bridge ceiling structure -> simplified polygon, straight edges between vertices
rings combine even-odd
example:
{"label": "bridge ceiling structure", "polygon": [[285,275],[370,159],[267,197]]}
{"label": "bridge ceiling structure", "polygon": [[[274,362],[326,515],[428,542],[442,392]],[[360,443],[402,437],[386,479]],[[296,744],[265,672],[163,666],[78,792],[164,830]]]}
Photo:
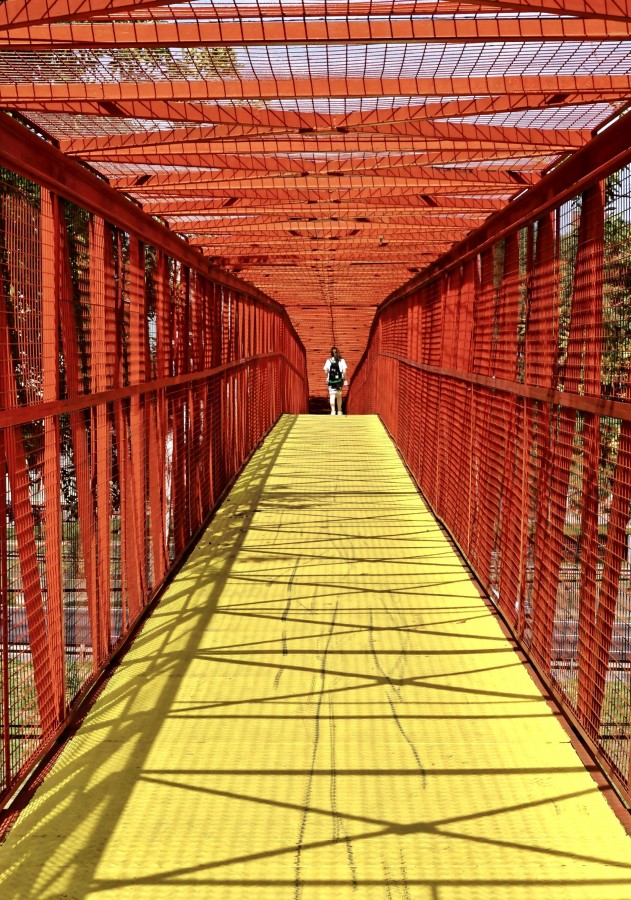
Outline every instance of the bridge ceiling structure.
{"label": "bridge ceiling structure", "polygon": [[332,343],[339,344],[351,366],[360,359],[377,304],[581,147],[630,104],[631,94],[631,0],[489,0],[483,3],[428,0],[192,0],[182,4],[149,0],[6,0],[0,3],[0,108],[25,120],[195,246],[212,261],[284,303],[307,349],[312,392],[320,390],[322,361]]}

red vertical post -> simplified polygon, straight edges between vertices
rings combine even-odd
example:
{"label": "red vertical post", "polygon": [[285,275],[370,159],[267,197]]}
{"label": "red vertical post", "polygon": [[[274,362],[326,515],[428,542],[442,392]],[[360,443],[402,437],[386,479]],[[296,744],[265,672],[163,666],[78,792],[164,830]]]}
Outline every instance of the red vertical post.
{"label": "red vertical post", "polygon": [[[492,474],[496,464],[497,454],[490,441],[491,432],[492,408],[497,399],[490,389],[474,389],[473,394],[475,402],[472,418],[473,509],[472,514],[475,521],[470,550],[472,562],[488,588],[490,583],[491,553],[494,541],[495,507],[497,500],[492,488]],[[476,374],[493,375],[492,364],[493,329],[495,304],[494,267],[494,247],[488,247],[480,256],[475,280],[476,292],[474,307],[473,364]]]}
{"label": "red vertical post", "polygon": [[[62,539],[59,417],[47,416],[44,421],[44,453],[43,476],[45,495],[45,541],[47,612],[53,692],[57,721],[61,722],[65,708],[65,667],[64,602],[62,583]],[[53,402],[59,399],[59,359],[58,352],[59,316],[59,202],[48,190],[42,189],[40,219],[41,231],[42,287],[42,398],[44,402]]]}
{"label": "red vertical post", "polygon": [[[54,730],[57,723],[57,711],[53,687],[53,677],[34,531],[35,526],[30,497],[27,460],[20,426],[15,426],[4,429],[4,445],[8,482],[10,486],[12,509],[32,661],[40,722],[43,736],[47,738]],[[2,409],[16,409],[19,404],[9,319],[5,303],[0,302],[0,401]],[[7,221],[4,207],[0,203],[0,240],[4,245],[8,239],[10,225]],[[1,278],[8,284],[15,283],[8,265],[2,264]]]}
{"label": "red vertical post", "polygon": [[[518,612],[523,606],[522,592],[524,568],[523,542],[522,537],[527,520],[524,504],[523,481],[525,462],[524,456],[523,425],[520,399],[514,395],[507,395],[504,429],[504,440],[505,450],[502,467],[502,507],[500,539],[500,569],[499,592],[500,605],[511,618],[513,624],[517,625]],[[505,353],[504,363],[498,366],[497,376],[514,380],[517,374],[517,330],[519,299],[519,256],[518,233],[514,232],[505,239],[502,301],[500,310],[499,343]]]}
{"label": "red vertical post", "polygon": [[[110,483],[109,463],[110,453],[107,405],[101,401],[93,410],[93,455],[96,490],[97,565],[96,585],[96,615],[92,627],[95,664],[99,665],[109,652],[111,623],[110,604]],[[105,258],[105,224],[102,218],[93,215],[90,220],[89,248],[90,256],[90,344],[92,349],[91,358],[91,388],[94,393],[104,392],[107,386],[106,373]]]}
{"label": "red vertical post", "polygon": [[[127,574],[130,602],[130,610],[133,620],[140,614],[146,598],[146,512],[145,501],[146,451],[144,421],[144,402],[137,394],[129,399],[129,459],[128,466],[129,482],[125,487],[127,502],[127,527],[128,565]],[[129,266],[130,333],[129,342],[129,379],[132,386],[143,384],[146,373],[146,345],[145,336],[146,324],[145,299],[144,245],[131,235]]]}
{"label": "red vertical post", "polygon": [[[90,414],[83,411],[70,413],[70,420],[76,477],[78,521],[85,576],[87,601],[89,612],[94,664],[97,653],[98,607],[96,577],[96,525],[91,483],[92,468],[86,415]],[[71,252],[63,204],[60,200],[57,224],[60,246],[59,307],[60,329],[65,366],[66,389],[69,398],[77,398],[84,394],[84,382],[80,364],[79,329],[84,327],[83,319],[76,315],[74,288],[71,267]]]}
{"label": "red vertical post", "polygon": [[[551,531],[551,509],[554,504],[555,440],[552,412],[548,403],[542,403],[539,408],[538,427],[538,453],[537,502],[535,532],[535,569],[533,591],[533,649],[545,665],[549,667],[557,597],[558,565],[555,553],[554,536]],[[538,221],[536,243],[533,247],[528,324],[526,336],[526,377],[529,383],[556,388],[557,360],[558,296],[556,278],[556,261],[557,245],[554,213],[549,213]],[[563,503],[563,518],[566,509]]]}
{"label": "red vertical post", "polygon": [[[168,550],[167,545],[167,519],[165,471],[166,464],[165,451],[166,433],[168,426],[166,418],[167,403],[162,387],[148,401],[149,458],[148,481],[151,530],[152,565],[155,585],[161,583],[167,571]],[[156,269],[154,277],[156,296],[156,332],[155,363],[156,379],[166,378],[169,373],[170,344],[169,340],[167,287],[168,281],[167,260],[162,252],[157,251],[156,260]]]}
{"label": "red vertical post", "polygon": [[[472,258],[464,262],[462,276],[462,282],[458,315],[458,329],[460,338],[457,368],[466,373],[472,372],[474,347],[473,347],[476,274],[477,258]],[[467,401],[466,420],[469,424],[469,432],[467,436],[467,456],[469,463],[469,469],[465,486],[465,492],[467,508],[466,517],[466,539],[464,548],[466,553],[470,554],[472,541],[473,489],[473,427],[476,405],[473,386],[467,385]],[[464,541],[465,535],[463,528],[462,538]]]}
{"label": "red vertical post", "polygon": [[[580,720],[593,731],[597,732],[599,723],[592,721],[596,651],[596,578],[598,558],[598,486],[600,447],[600,417],[594,413],[586,413],[584,417],[581,569],[578,646],[578,712]],[[585,191],[582,205],[576,271],[576,291],[582,294],[581,305],[584,310],[579,335],[582,345],[582,362],[585,394],[593,396],[600,396],[604,221],[604,184],[598,183]]]}

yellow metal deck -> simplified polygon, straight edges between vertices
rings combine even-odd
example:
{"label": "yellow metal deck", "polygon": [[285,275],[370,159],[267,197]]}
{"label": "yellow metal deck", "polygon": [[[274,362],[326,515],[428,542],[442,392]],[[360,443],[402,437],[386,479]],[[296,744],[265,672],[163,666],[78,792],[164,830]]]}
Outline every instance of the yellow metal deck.
{"label": "yellow metal deck", "polygon": [[631,898],[631,841],[602,796],[415,489],[394,448],[376,417],[284,417],[256,454],[82,726],[0,850],[1,898],[250,898],[264,900],[363,898],[442,900],[598,900]]}

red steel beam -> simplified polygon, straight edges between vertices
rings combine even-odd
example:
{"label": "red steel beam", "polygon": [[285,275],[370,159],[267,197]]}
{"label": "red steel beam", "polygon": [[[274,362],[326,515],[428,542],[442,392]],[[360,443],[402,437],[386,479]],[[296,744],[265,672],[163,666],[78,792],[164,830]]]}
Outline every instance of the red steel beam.
{"label": "red steel beam", "polygon": [[[329,202],[331,191],[295,188],[272,191],[244,188],[232,191],[228,188],[218,189],[214,182],[218,175],[211,170],[164,171],[147,167],[142,177],[136,174],[112,174],[108,176],[109,183],[120,188],[133,188],[136,195],[155,193],[157,188],[168,187],[170,193],[194,190],[198,193],[212,185],[212,197],[223,196],[227,198],[254,197],[266,202],[280,199],[289,200],[302,199],[306,202],[311,199]],[[539,174],[530,170],[511,170],[508,164],[505,168],[495,167],[477,166],[441,169],[419,166],[409,167],[408,173],[412,173],[419,188],[460,187],[465,191],[472,187],[487,188],[513,186],[522,189],[525,184],[531,185],[540,180]],[[397,196],[402,192],[394,186],[377,188],[369,186],[344,191],[345,198],[366,201],[382,197]],[[405,191],[405,196],[409,196],[409,191]]]}
{"label": "red steel beam", "polygon": [[[260,129],[252,127],[223,126],[156,129],[139,133],[92,137],[64,138],[59,141],[59,148],[66,154],[88,156],[93,159],[105,159],[110,156],[121,161],[129,161],[130,154],[149,159],[152,152],[164,152],[165,147],[174,153],[184,153],[193,150],[200,153],[217,153],[217,165],[230,165],[234,168],[249,168],[254,161],[257,167],[298,168],[302,165],[300,160],[256,157],[256,151],[250,148],[262,145],[295,146],[300,152],[315,153],[325,152],[327,147],[333,148],[330,152],[376,140],[383,141],[390,134],[396,147],[399,137],[413,135],[419,138],[438,139],[443,143],[465,141],[470,144],[478,141],[499,144],[515,144],[526,149],[530,146],[573,147],[581,146],[593,136],[588,129],[560,129],[479,125],[463,123],[438,122],[428,119],[409,122],[389,122],[363,129],[340,133],[339,130],[316,130],[308,136],[288,132],[263,134]],[[328,162],[322,161],[319,166],[325,167]],[[420,150],[424,143],[417,141]],[[127,150],[127,156],[120,153]],[[324,144],[324,151],[319,148]]]}
{"label": "red steel beam", "polygon": [[[222,190],[229,196],[244,192],[257,196],[268,195],[275,203],[278,198],[303,190],[305,200],[322,198],[329,202],[334,198],[343,199],[360,196],[359,192],[364,191],[369,193],[385,195],[405,192],[426,193],[431,188],[439,188],[441,184],[450,184],[450,179],[439,178],[440,169],[435,169],[433,179],[425,181],[418,178],[416,169],[412,168],[407,172],[397,172],[393,174],[365,175],[351,173],[332,177],[327,175],[302,177],[295,175],[253,175],[246,177],[247,173],[229,172],[219,172],[211,177],[194,179],[190,172],[187,176],[190,184],[195,184],[198,190],[205,182],[211,190]],[[494,161],[504,164],[507,171],[512,171],[511,162],[502,155],[498,159],[491,153],[465,155],[464,151],[460,154],[438,152],[431,155],[431,162],[437,165],[452,162],[469,162],[471,172],[480,173],[480,184],[484,183],[487,170],[474,164]],[[143,189],[132,182],[128,175],[111,176],[111,183],[140,197]],[[155,193],[158,186],[166,182],[155,178],[144,192]],[[523,189],[528,182],[512,179],[516,190]],[[551,160],[550,154],[543,154],[543,160]],[[176,195],[178,190],[169,190],[168,195]],[[138,176],[134,176],[133,182],[138,181]],[[427,167],[419,165],[419,170]]]}
{"label": "red steel beam", "polygon": [[190,236],[203,235],[209,244],[231,241],[250,243],[259,248],[258,255],[264,252],[265,245],[260,243],[262,235],[286,244],[289,254],[293,248],[288,236],[313,240],[329,239],[347,242],[352,238],[355,244],[379,239],[396,240],[414,243],[431,240],[438,234],[445,235],[454,234],[458,231],[467,233],[485,221],[492,210],[481,210],[477,216],[470,214],[465,215],[451,214],[445,210],[440,217],[428,218],[406,216],[389,219],[376,217],[370,223],[351,221],[342,223],[325,220],[318,222],[303,222],[281,221],[253,224],[247,222],[223,225],[201,221],[166,219],[172,230]]}
{"label": "red steel beam", "polygon": [[[533,623],[533,649],[545,666],[549,666],[556,608],[558,571],[561,561],[562,548],[551,546],[552,528],[559,525],[558,517],[565,518],[565,495],[561,511],[555,498],[551,496],[553,475],[555,471],[555,448],[552,436],[552,411],[550,405],[546,404],[537,412],[537,486],[536,523],[534,544],[536,557],[548,562],[537,567],[534,574],[532,605]],[[525,379],[526,383],[556,388],[557,382],[556,361],[558,350],[558,323],[555,309],[557,289],[555,216],[549,211],[538,222],[536,242],[532,228],[529,234],[532,252],[528,290],[528,304],[525,349]]]}
{"label": "red steel beam", "polygon": [[513,112],[539,109],[552,111],[569,107],[605,102],[618,103],[625,99],[624,92],[609,91],[576,91],[559,93],[506,91],[495,95],[479,96],[441,101],[434,98],[423,105],[413,104],[405,104],[374,110],[354,111],[336,121],[337,125],[356,129],[377,128],[381,129],[391,124],[428,119],[484,115],[501,112]]}
{"label": "red steel beam", "polygon": [[92,101],[113,103],[135,101],[150,103],[157,101],[168,102],[184,102],[227,99],[242,100],[246,99],[267,100],[324,97],[330,98],[407,97],[424,96],[429,97],[494,95],[510,92],[526,93],[609,92],[618,90],[628,95],[631,88],[631,76],[623,74],[597,75],[518,75],[494,76],[393,78],[325,77],[278,79],[172,81],[122,82],[18,82],[0,85],[0,104],[26,104],[32,101],[57,102]]}
{"label": "red steel beam", "polygon": [[[58,417],[49,416],[44,419],[44,444],[43,477],[45,499],[46,612],[48,623],[52,683],[56,722],[62,721],[66,705],[65,676],[64,616],[62,558],[61,552],[62,540],[60,433]],[[41,252],[42,278],[42,399],[46,402],[55,401],[59,395],[59,276],[58,267],[60,234],[58,228],[60,208],[57,198],[42,189],[40,217],[42,242]]]}
{"label": "red steel beam", "polygon": [[[497,192],[480,189],[481,197],[473,193],[452,195],[445,189],[431,191],[424,199],[419,196],[395,196],[388,198],[378,198],[361,205],[351,201],[340,207],[332,203],[328,204],[320,203],[316,212],[307,202],[281,203],[274,204],[253,198],[240,198],[227,209],[224,198],[213,201],[200,198],[199,194],[186,197],[142,198],[143,211],[153,215],[205,213],[221,220],[235,213],[256,215],[262,213],[285,221],[298,219],[302,221],[326,221],[333,219],[341,222],[354,223],[357,218],[379,221],[404,215],[428,217],[446,210],[498,210],[503,209],[514,190],[508,192],[505,188]],[[428,196],[431,200],[431,205],[427,205]]]}
{"label": "red steel beam", "polygon": [[3,97],[0,87],[0,99],[4,108],[36,112],[100,117],[160,120],[175,122],[237,125],[277,129],[334,129],[347,128],[367,130],[377,126],[379,131],[386,134],[388,122],[453,117],[532,109],[557,109],[595,103],[622,103],[628,99],[628,86],[615,85],[591,88],[583,84],[580,90],[515,92],[509,88],[484,95],[439,102],[438,95],[433,95],[423,107],[406,104],[371,111],[367,110],[333,116],[303,112],[257,109],[238,104],[220,105],[211,101],[200,102],[149,100],[118,101],[114,102],[84,99],[61,100],[25,98],[14,99]]}
{"label": "red steel beam", "polygon": [[124,149],[138,147],[148,147],[155,144],[205,140],[205,141],[231,138],[272,137],[276,134],[285,134],[292,129],[288,126],[272,126],[253,124],[217,124],[213,125],[144,130],[140,132],[132,132],[117,134],[105,134],[97,136],[80,136],[58,139],[59,150],[70,155],[82,155],[101,150]]}
{"label": "red steel beam", "polygon": [[[83,22],[107,14],[128,12],[134,14],[143,9],[152,9],[157,11],[158,18],[169,18],[168,4],[155,0],[75,0],[20,0],[6,0],[0,18],[0,28],[11,28],[60,20],[69,21],[76,19]],[[482,8],[510,9],[528,13],[538,12],[598,19],[627,20],[631,19],[631,5],[628,0],[534,0],[489,0]],[[306,17],[308,9],[309,17],[348,18],[356,16],[357,7],[349,2],[334,2],[307,7],[297,4],[292,7],[278,4],[276,9],[270,7],[268,15],[290,19]],[[448,12],[453,12],[453,8],[436,5],[433,11],[423,4],[403,3],[397,5],[397,13],[403,16],[426,13],[432,16],[444,9]],[[392,12],[392,3],[383,4],[383,12],[387,18]],[[373,2],[370,10],[376,17],[379,13],[378,6]],[[213,10],[213,18],[219,18],[217,12]],[[162,7],[168,8],[162,13]]]}
{"label": "red steel beam", "polygon": [[[411,149],[422,151],[427,148],[471,146],[474,150],[487,145],[498,147],[516,146],[526,154],[533,148],[552,148],[573,149],[581,146],[591,138],[591,131],[584,129],[521,128],[429,121],[420,121],[412,123],[388,124],[392,140],[380,132],[352,132],[330,136],[316,133],[312,136],[290,135],[262,137],[256,134],[236,137],[218,135],[212,130],[191,131],[184,137],[179,129],[172,133],[165,131],[146,133],[143,140],[135,140],[133,146],[111,137],[107,144],[89,148],[75,147],[72,139],[65,140],[60,148],[70,154],[81,153],[93,160],[104,160],[111,157],[120,162],[133,162],[136,157],[151,160],[153,155],[178,154],[196,156],[206,154],[217,154],[217,165],[228,165],[234,168],[248,168],[252,157],[259,153],[311,153],[318,152],[349,152],[374,144],[398,149],[401,142],[395,130],[401,128],[401,136],[414,135],[416,139]],[[267,160],[257,159],[258,165],[273,169],[289,167],[290,161],[274,157]]]}
{"label": "red steel beam", "polygon": [[[92,486],[93,468],[92,463],[91,428],[83,412],[77,411],[70,414],[70,428],[76,484],[78,524],[85,578],[85,585],[93,651],[93,669],[97,666],[97,655],[101,642],[99,631],[98,596],[97,541],[99,537]],[[75,248],[71,246],[71,240],[66,221],[64,204],[60,204],[60,210],[56,225],[59,235],[61,258],[59,293],[59,331],[65,367],[66,392],[69,399],[79,399],[85,395],[87,387],[82,369],[81,338],[87,338],[87,327],[81,312],[77,310],[71,260]]]}
{"label": "red steel beam", "polygon": [[[374,222],[385,221],[402,214],[414,216],[439,216],[447,212],[457,213],[464,211],[489,213],[503,208],[510,199],[512,192],[489,192],[489,196],[454,196],[449,192],[433,191],[431,195],[412,197],[410,203],[397,203],[402,195],[380,198],[360,207],[354,199],[343,204],[332,201],[284,203],[269,207],[271,216],[281,220],[312,221],[323,221],[336,220],[346,222]],[[162,199],[153,197],[145,206],[143,197],[137,198],[149,214],[167,219],[169,214],[189,216],[196,213],[223,221],[223,211],[207,206],[195,196],[169,195]],[[267,208],[264,202],[257,201],[232,207],[245,215],[261,213]],[[431,205],[425,205],[429,197]]]}
{"label": "red steel beam", "polygon": [[190,17],[163,21],[63,22],[12,28],[0,34],[0,49],[10,49],[19,52],[68,49],[168,48],[187,47],[357,43],[362,44],[397,42],[448,43],[504,42],[535,43],[567,41],[610,42],[631,38],[630,21],[577,18],[535,18],[417,17],[394,15],[387,18],[354,17],[346,19],[285,18],[280,20],[250,18],[212,21],[192,21]]}
{"label": "red steel beam", "polygon": [[[347,147],[346,152],[416,152],[418,165],[436,165],[451,161],[507,161],[509,168],[513,159],[521,160],[524,156],[550,160],[562,153],[579,148],[568,145],[555,147],[542,145],[509,145],[496,142],[454,142],[437,140],[420,142],[398,139],[385,140],[369,139]],[[119,153],[113,156],[88,155],[83,159],[95,166],[120,165],[182,167],[210,169],[215,171],[218,179],[229,177],[236,172],[236,177],[258,179],[286,177],[282,170],[278,172],[277,164],[270,170],[256,171],[227,167],[225,172],[214,164],[218,157],[213,149],[221,152],[222,147],[212,148],[210,153],[199,152],[194,148],[181,153],[166,151],[139,155]],[[251,148],[254,153],[286,154],[307,152],[297,143],[268,142],[264,145],[258,143]],[[336,168],[334,164],[329,164],[329,170],[309,171],[308,165],[301,170],[287,173],[297,178],[337,178],[347,174],[353,175],[352,169],[345,172]],[[323,145],[321,152],[336,153],[345,152],[340,144]]]}
{"label": "red steel beam", "polygon": [[[93,650],[95,663],[97,667],[105,660],[111,648],[111,547],[111,503],[110,498],[111,442],[107,407],[103,405],[97,407],[92,418],[94,447],[92,455],[95,477],[97,544],[96,582],[97,592],[96,624],[93,628]],[[107,388],[106,349],[108,345],[106,319],[106,278],[113,276],[106,249],[106,225],[101,217],[93,216],[90,221],[89,242],[90,338],[91,356],[91,391],[99,393]]]}
{"label": "red steel beam", "polygon": [[526,13],[540,12],[561,15],[573,15],[588,18],[597,18],[631,20],[631,3],[627,0],[533,0],[489,0],[485,0],[485,5],[503,10],[508,9]]}
{"label": "red steel beam", "polygon": [[158,0],[136,0],[132,2],[128,0],[6,0],[0,7],[0,30],[23,25],[33,25],[58,20],[70,20],[74,18],[87,19],[96,14],[107,12],[127,10],[137,10],[141,8],[158,7],[165,5]]}

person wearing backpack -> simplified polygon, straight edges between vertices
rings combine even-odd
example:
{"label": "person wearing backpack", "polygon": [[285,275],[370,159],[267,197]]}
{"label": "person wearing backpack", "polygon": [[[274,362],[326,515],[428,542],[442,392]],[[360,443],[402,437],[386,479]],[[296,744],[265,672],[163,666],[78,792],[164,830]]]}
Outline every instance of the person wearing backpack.
{"label": "person wearing backpack", "polygon": [[332,346],[331,351],[331,356],[326,362],[323,368],[327,376],[327,384],[329,392],[329,397],[331,409],[331,415],[339,415],[343,415],[342,408],[342,387],[348,383],[345,379],[347,369],[347,365],[345,361],[340,355],[338,348]]}

